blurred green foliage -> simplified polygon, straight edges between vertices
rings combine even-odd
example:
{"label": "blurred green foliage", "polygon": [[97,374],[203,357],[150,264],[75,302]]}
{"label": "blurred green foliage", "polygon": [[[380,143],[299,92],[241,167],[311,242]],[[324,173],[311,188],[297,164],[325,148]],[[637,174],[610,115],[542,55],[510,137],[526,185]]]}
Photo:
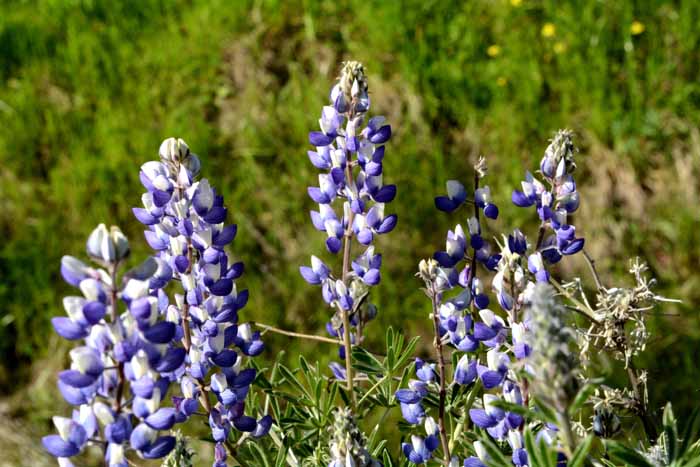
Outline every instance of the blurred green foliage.
{"label": "blurred green foliage", "polygon": [[[491,226],[504,232],[518,226],[534,236],[532,212],[513,208],[509,196],[527,169],[534,170],[550,136],[558,128],[571,127],[579,134],[582,207],[576,221],[608,284],[631,282],[625,271],[628,256],[643,256],[659,279],[659,292],[685,301],[664,311],[674,316],[650,316],[656,334],[639,366],[648,366],[652,408],[671,398],[679,411],[697,401],[696,357],[700,351],[700,322],[695,305],[700,302],[700,182],[700,3],[694,0],[621,2],[499,0],[368,2],[140,0],[109,2],[93,0],[41,0],[0,2],[0,293],[0,389],[9,397],[51,357],[57,365],[49,318],[63,313],[60,298],[71,291],[58,277],[62,254],[82,255],[86,236],[97,223],[119,224],[131,239],[134,263],[149,252],[130,207],[140,204],[139,166],[156,157],[159,143],[168,136],[181,136],[202,159],[204,173],[223,194],[240,231],[232,252],[249,267],[242,283],[251,290],[251,301],[241,316],[297,330],[320,333],[328,316],[317,289],[304,285],[297,267],[323,250],[323,237],[309,223],[306,189],[317,177],[306,157],[308,131],[314,129],[341,60],[363,60],[369,73],[373,114],[386,114],[394,130],[385,161],[386,180],[400,187],[393,209],[400,215],[397,231],[379,240],[385,266],[382,283],[372,298],[381,313],[369,329],[368,347],[380,342],[387,324],[400,324],[406,334],[429,334],[428,305],[413,274],[419,260],[442,246],[446,229],[467,218],[435,213],[432,198],[443,191],[447,178],[471,179],[471,163],[482,153],[491,165],[488,180],[502,216]],[[281,348],[329,361],[336,350],[269,336],[269,359]],[[52,383],[33,396],[32,417],[45,423],[53,408]],[[564,272],[587,272],[579,257],[561,266]],[[26,407],[15,409],[19,416],[31,411]]]}

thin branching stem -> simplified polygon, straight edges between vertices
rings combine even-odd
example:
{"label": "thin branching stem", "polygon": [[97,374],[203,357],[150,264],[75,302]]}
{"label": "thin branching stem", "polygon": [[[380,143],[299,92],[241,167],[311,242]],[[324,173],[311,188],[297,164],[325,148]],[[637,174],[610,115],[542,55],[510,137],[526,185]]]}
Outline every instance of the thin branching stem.
{"label": "thin branching stem", "polygon": [[250,324],[264,330],[264,332],[270,332],[291,337],[299,338],[305,340],[310,340],[328,343],[331,344],[336,344],[343,343],[337,339],[332,338],[328,337],[315,335],[296,332],[286,330],[269,325],[258,322],[250,322]]}
{"label": "thin branching stem", "polygon": [[595,318],[594,314],[594,310],[592,310],[566,290],[561,284],[554,279],[550,277],[550,283],[563,295],[569,300],[577,306],[572,308],[590,321],[596,324],[600,324],[600,322]]}
{"label": "thin branching stem", "polygon": [[597,289],[600,290],[604,288],[602,282],[595,266],[595,261],[588,253],[584,248],[583,251],[583,255],[588,265],[592,275],[596,284]]}

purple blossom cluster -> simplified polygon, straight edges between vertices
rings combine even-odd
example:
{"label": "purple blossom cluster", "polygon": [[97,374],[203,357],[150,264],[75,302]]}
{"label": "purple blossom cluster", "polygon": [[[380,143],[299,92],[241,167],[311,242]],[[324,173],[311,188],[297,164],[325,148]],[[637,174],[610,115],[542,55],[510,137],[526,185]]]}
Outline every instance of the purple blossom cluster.
{"label": "purple blossom cluster", "polygon": [[[512,463],[517,466],[527,465],[527,454],[523,448],[522,430],[524,421],[521,415],[498,408],[497,400],[528,406],[527,388],[515,369],[528,369],[528,357],[532,351],[529,320],[524,311],[536,282],[549,282],[548,265],[560,261],[563,255],[573,255],[583,248],[584,240],[575,236],[575,227],[570,224],[570,216],[578,207],[579,199],[572,173],[574,169],[572,134],[567,131],[559,131],[546,150],[540,165],[543,182],[538,181],[528,172],[522,191],[513,191],[513,203],[522,207],[535,206],[541,223],[536,245],[529,244],[525,235],[518,228],[502,239],[497,253],[483,237],[479,214],[494,220],[499,211],[492,201],[488,187],[479,188],[479,183],[487,171],[482,158],[475,166],[476,173],[473,196],[470,200],[463,185],[455,180],[447,182],[447,195],[435,198],[435,205],[440,211],[451,212],[468,203],[472,203],[473,214],[467,221],[467,231],[460,224],[448,232],[445,250],[436,252],[432,259],[421,262],[418,274],[424,281],[435,306],[437,342],[451,346],[456,351],[462,353],[454,369],[452,385],[467,385],[479,380],[485,391],[480,406],[469,410],[470,420],[477,426],[487,431],[494,440],[510,443],[512,450]],[[426,412],[421,402],[432,389],[435,393],[440,387],[435,370],[427,374],[425,368],[435,367],[418,360],[415,367],[419,380],[411,380],[408,388],[398,390],[395,394],[407,423],[417,424],[426,420]],[[488,308],[491,303],[483,281],[477,275],[478,264],[495,273],[491,280],[491,288],[504,317]],[[406,456],[415,464],[426,463],[439,444],[428,438],[423,441],[428,450],[405,449]],[[484,466],[485,451],[477,449],[477,455],[464,460],[464,466]],[[546,436],[543,429],[538,436]]]}
{"label": "purple blossom cluster", "polygon": [[[397,215],[385,213],[387,203],[395,198],[397,186],[383,183],[383,161],[386,143],[391,136],[391,127],[385,123],[384,117],[372,117],[364,125],[365,117],[370,107],[367,82],[362,65],[357,62],[345,62],[339,79],[330,92],[330,105],[324,106],[319,121],[320,130],[309,133],[309,140],[316,150],[307,152],[311,163],[323,172],[319,176],[319,186],[308,187],[308,194],[319,206],[317,211],[311,211],[311,220],[316,229],[327,234],[325,248],[333,255],[343,250],[343,267],[340,275],[334,275],[329,267],[318,257],[312,255],[310,266],[302,266],[299,272],[308,283],[321,286],[323,299],[339,312],[326,328],[333,337],[343,336],[345,329],[339,314],[346,313],[350,316],[350,325],[357,328],[374,317],[373,308],[361,317],[358,308],[370,288],[380,283],[382,255],[376,253],[373,244],[376,237],[393,231],[397,221]],[[353,237],[365,249],[351,261],[351,241]],[[351,333],[352,343],[359,339],[356,331]],[[344,358],[345,349],[340,348],[340,357]],[[338,366],[338,376],[345,378]],[[334,205],[339,205],[340,213]]]}
{"label": "purple blossom cluster", "polygon": [[440,443],[438,427],[433,417],[426,415],[423,400],[429,393],[429,387],[435,384],[438,377],[434,364],[429,364],[418,358],[415,362],[415,372],[417,379],[411,379],[408,384],[408,388],[401,388],[394,394],[400,404],[402,415],[407,422],[414,425],[424,424],[425,436],[411,435],[411,443],[402,442],[402,451],[409,460],[416,464],[423,464],[432,458],[434,451],[438,449]]}
{"label": "purple blossom cluster", "polygon": [[[232,261],[225,248],[236,236],[236,225],[225,225],[227,211],[222,199],[205,179],[196,180],[201,163],[183,141],[170,138],[160,146],[160,161],[148,162],[141,167],[140,179],[147,191],[142,196],[143,208],[133,208],[136,218],[146,226],[145,238],[156,254],[138,268],[123,274],[120,287],[117,278],[118,267],[128,252],[128,243],[119,230],[113,227],[109,232],[102,224],[90,237],[87,244],[88,254],[106,269],[92,269],[73,257],[63,257],[61,270],[66,281],[80,289],[85,297],[67,297],[63,302],[69,317],[53,318],[54,329],[63,337],[73,340],[84,339],[86,345],[72,350],[72,367],[59,375],[59,388],[68,402],[79,407],[71,419],[55,418],[59,434],[43,438],[48,452],[59,458],[75,456],[89,443],[104,445],[106,465],[127,466],[126,451],[131,449],[146,459],[163,457],[174,448],[175,438],[161,433],[186,420],[202,407],[208,419],[214,441],[217,467],[225,466],[226,452],[224,445],[233,429],[256,437],[266,435],[273,421],[268,415],[258,420],[245,414],[245,400],[257,371],[246,367],[245,358],[259,355],[264,349],[259,332],[253,332],[249,324],[238,324],[238,313],[248,302],[248,290],[237,291],[236,281],[243,273],[243,263]],[[183,287],[171,300],[163,288],[173,280]],[[180,388],[179,394],[171,396],[172,406],[162,406],[171,385]],[[119,300],[125,304],[127,311],[120,314],[117,308]]]}
{"label": "purple blossom cluster", "polygon": [[[184,294],[175,294],[175,301],[163,308],[168,318],[178,325],[179,338],[187,354],[179,379],[183,397],[173,399],[176,407],[186,418],[193,414],[200,403],[208,415],[213,439],[218,443],[225,443],[232,429],[250,433],[255,437],[263,436],[270,429],[272,419],[266,416],[257,421],[244,413],[246,395],[256,375],[255,369],[245,367],[243,358],[257,356],[265,349],[258,331],[253,331],[248,323],[238,324],[238,313],[248,302],[248,290],[237,290],[236,281],[244,272],[244,263],[232,261],[225,248],[237,236],[236,224],[226,225],[227,210],[222,198],[206,179],[195,180],[201,163],[182,140],[171,138],[163,142],[159,151],[160,161],[148,162],[141,167],[140,178],[147,191],[142,197],[144,208],[134,208],[134,215],[149,228],[145,232],[146,239],[161,260],[172,268],[173,278],[181,284]],[[217,400],[213,406],[204,390],[210,388]],[[241,353],[233,350],[234,345]]]}
{"label": "purple blossom cluster", "polygon": [[[113,226],[109,231],[102,223],[92,233],[87,242],[87,253],[97,266],[92,267],[71,256],[62,257],[61,272],[67,283],[80,289],[82,296],[65,296],[63,303],[67,316],[53,318],[52,323],[57,333],[66,339],[82,343],[70,351],[71,367],[59,373],[58,387],[65,400],[75,407],[71,418],[57,417],[52,418],[59,434],[43,437],[44,448],[65,466],[72,465],[68,459],[82,452],[90,443],[104,448],[105,465],[127,467],[126,452],[132,450],[144,459],[161,458],[175,446],[175,437],[162,433],[183,419],[174,408],[161,406],[175,373],[183,364],[186,352],[173,342],[177,327],[158,311],[164,296],[162,288],[170,278],[172,270],[163,260],[149,257],[142,265],[124,274],[118,281],[117,267],[129,254],[128,242],[119,229]],[[127,308],[127,312],[119,312],[120,301]]]}
{"label": "purple blossom cluster", "polygon": [[[513,191],[512,202],[519,207],[535,206],[541,222],[536,245],[529,244],[524,234],[518,229],[503,239],[496,275],[492,278],[491,285],[499,306],[508,317],[502,341],[487,352],[487,360],[492,368],[496,360],[503,377],[492,381],[482,379],[487,373],[480,373],[485,389],[492,389],[492,393],[485,394],[481,408],[473,408],[468,412],[474,425],[485,429],[493,439],[508,442],[512,449],[512,461],[515,466],[527,465],[528,457],[523,447],[522,429],[523,419],[516,414],[496,408],[494,403],[500,399],[513,404],[528,406],[528,388],[516,370],[524,369],[526,373],[532,373],[528,357],[532,354],[531,317],[525,311],[532,298],[536,282],[550,282],[548,266],[561,260],[562,256],[575,254],[583,248],[584,239],[575,237],[575,227],[569,223],[571,214],[578,208],[579,199],[572,173],[575,168],[573,157],[575,151],[571,132],[565,130],[557,132],[539,164],[543,182],[538,181],[528,172],[522,185],[523,191]],[[557,428],[553,425],[548,425],[537,433],[536,437],[553,441]],[[468,458],[471,466],[483,465],[484,456]]]}
{"label": "purple blossom cluster", "polygon": [[[479,264],[489,270],[495,270],[501,259],[501,254],[493,252],[490,242],[483,237],[480,214],[490,219],[498,218],[498,207],[492,202],[489,186],[479,187],[479,182],[487,170],[482,159],[476,166],[477,171],[472,199],[473,215],[467,219],[467,232],[460,224],[448,232],[445,250],[436,252],[431,259],[421,261],[418,275],[424,280],[426,292],[434,302],[435,310],[434,317],[440,345],[451,345],[456,351],[465,352],[458,361],[453,373],[452,385],[471,385],[479,378],[485,388],[493,388],[503,383],[507,370],[505,358],[497,349],[506,338],[507,332],[504,320],[488,309],[490,301],[483,283],[475,274]],[[416,360],[416,374],[419,379],[410,381],[408,389],[399,389],[395,395],[400,404],[403,416],[409,424],[423,423],[427,418],[422,400],[431,390],[438,391],[446,385],[447,381],[440,382],[434,365]],[[460,182],[452,180],[447,183],[447,195],[435,198],[435,205],[439,210],[451,212],[466,204],[468,196],[465,187]],[[428,436],[424,439],[427,449],[418,457],[406,447],[404,452],[412,462],[419,464],[427,462],[439,445]],[[482,347],[488,348],[486,366],[466,353],[475,353]],[[445,299],[445,293],[450,293],[451,298]],[[474,319],[478,315],[482,320]]]}
{"label": "purple blossom cluster", "polygon": [[513,190],[512,202],[519,207],[535,206],[544,230],[540,235],[536,249],[543,259],[552,264],[560,261],[563,255],[571,255],[580,251],[584,245],[584,239],[576,237],[575,227],[569,223],[568,216],[579,208],[579,195],[576,189],[576,184],[572,174],[575,169],[573,135],[570,130],[559,130],[547,148],[540,164],[541,181],[535,178],[530,172],[526,172],[526,179],[522,183],[523,191]]}

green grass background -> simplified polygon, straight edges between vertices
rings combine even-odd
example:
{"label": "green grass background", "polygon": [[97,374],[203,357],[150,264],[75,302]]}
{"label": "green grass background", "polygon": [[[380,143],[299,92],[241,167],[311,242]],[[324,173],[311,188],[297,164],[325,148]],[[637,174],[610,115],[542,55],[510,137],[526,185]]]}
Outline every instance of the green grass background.
{"label": "green grass background", "polygon": [[[428,307],[413,275],[418,261],[443,245],[446,229],[467,218],[436,213],[432,201],[449,177],[471,181],[471,164],[480,153],[489,158],[489,182],[502,214],[491,232],[506,231],[518,226],[534,237],[533,212],[515,209],[508,200],[527,168],[534,171],[551,134],[561,126],[575,129],[580,150],[578,180],[583,202],[575,221],[608,284],[628,284],[627,259],[641,255],[659,279],[659,292],[684,301],[649,317],[655,333],[639,365],[648,367],[651,407],[673,398],[680,413],[698,403],[697,357],[700,352],[700,275],[700,27],[700,3],[693,0],[624,2],[499,0],[471,2],[416,0],[369,2],[142,0],[120,1],[41,0],[0,2],[0,418],[3,422],[0,446],[43,461],[34,438],[50,430],[50,414],[67,409],[56,402],[55,373],[63,364],[67,346],[52,335],[49,318],[62,314],[61,297],[71,291],[58,277],[62,254],[83,255],[85,237],[98,222],[120,225],[131,240],[134,263],[149,252],[130,207],[140,204],[139,166],[156,157],[159,143],[168,136],[181,136],[202,159],[204,175],[225,195],[231,220],[240,225],[233,252],[248,265],[242,284],[251,290],[251,301],[241,316],[296,330],[320,333],[328,316],[317,291],[299,278],[298,266],[323,250],[324,236],[313,229],[307,215],[313,205],[304,192],[317,176],[306,156],[308,131],[313,129],[341,61],[360,59],[368,69],[373,113],[386,115],[394,131],[385,162],[385,181],[399,185],[393,210],[400,215],[397,230],[377,242],[385,263],[382,283],[372,295],[381,313],[369,329],[368,346],[379,346],[385,327],[392,324],[409,334],[429,334]],[[271,360],[280,348],[328,361],[335,350],[271,336],[264,358]],[[562,274],[587,273],[580,258],[570,258],[559,268]],[[631,33],[634,20],[644,25],[641,34]],[[551,36],[541,34],[548,22],[555,27]]]}

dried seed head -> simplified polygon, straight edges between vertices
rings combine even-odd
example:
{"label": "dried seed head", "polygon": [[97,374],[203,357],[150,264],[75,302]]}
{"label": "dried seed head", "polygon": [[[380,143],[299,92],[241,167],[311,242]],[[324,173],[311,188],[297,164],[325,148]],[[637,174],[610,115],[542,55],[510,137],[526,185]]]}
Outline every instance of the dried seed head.
{"label": "dried seed head", "polygon": [[335,414],[335,421],[330,429],[331,435],[330,451],[332,460],[329,465],[333,467],[378,467],[380,464],[372,458],[366,448],[366,440],[363,433],[358,428],[352,412],[346,408],[338,408]]}

